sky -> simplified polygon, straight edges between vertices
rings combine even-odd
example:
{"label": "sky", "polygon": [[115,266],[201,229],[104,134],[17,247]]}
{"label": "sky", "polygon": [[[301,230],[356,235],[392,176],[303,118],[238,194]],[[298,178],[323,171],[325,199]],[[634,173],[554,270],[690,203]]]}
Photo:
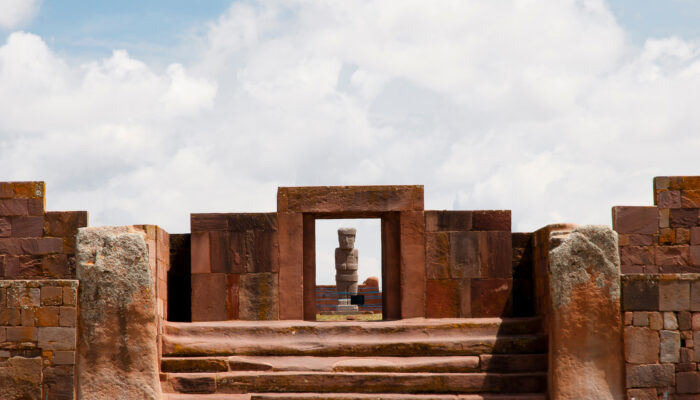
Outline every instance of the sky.
{"label": "sky", "polygon": [[[42,180],[47,182],[47,205],[50,210],[89,210],[91,225],[157,224],[172,232],[189,232],[189,213],[275,211],[277,186],[424,184],[426,209],[511,209],[514,231],[531,231],[554,222],[610,224],[610,208],[615,205],[652,205],[651,181],[654,176],[699,174],[700,128],[700,3],[692,0],[570,0],[340,1],[281,0],[259,1],[161,1],[81,2],[74,0],[0,0],[0,180]],[[379,238],[377,221],[337,221],[317,227],[317,265],[328,265],[318,283],[332,282],[333,249],[338,246],[335,230],[342,224],[357,222],[361,278],[379,273],[378,239],[363,243],[359,237]]]}

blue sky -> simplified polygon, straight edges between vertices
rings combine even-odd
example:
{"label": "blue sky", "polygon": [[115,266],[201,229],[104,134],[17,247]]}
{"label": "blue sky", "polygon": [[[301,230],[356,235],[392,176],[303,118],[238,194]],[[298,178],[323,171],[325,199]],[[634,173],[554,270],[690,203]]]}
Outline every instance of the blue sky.
{"label": "blue sky", "polygon": [[[179,59],[187,56],[181,47],[190,34],[203,34],[208,23],[217,19],[233,2],[225,0],[211,0],[196,2],[183,0],[161,1],[141,1],[129,0],[116,2],[100,1],[88,2],[76,0],[44,0],[36,18],[21,28],[39,35],[51,45],[53,49],[72,57],[83,58],[98,55],[108,55],[116,48],[124,48],[138,58],[156,61]],[[677,36],[691,39],[700,38],[700,2],[692,0],[609,0],[607,3],[618,22],[629,36],[630,41],[641,46],[647,38]]]}
{"label": "blue sky", "polygon": [[[140,1],[100,2],[36,0],[0,0],[0,180],[46,180],[49,210],[88,209],[92,226],[155,223],[172,232],[188,232],[190,212],[274,211],[277,186],[396,184],[425,184],[425,209],[511,209],[514,231],[531,231],[553,222],[610,224],[611,206],[652,204],[651,181],[656,175],[699,175],[697,156],[700,152],[700,41],[700,3],[689,0],[523,0],[427,2],[423,0],[350,1],[252,0],[241,2]],[[369,248],[379,234],[376,221],[357,222],[361,259],[377,272],[379,248]],[[317,261],[332,270],[336,227],[324,223],[318,232]]]}

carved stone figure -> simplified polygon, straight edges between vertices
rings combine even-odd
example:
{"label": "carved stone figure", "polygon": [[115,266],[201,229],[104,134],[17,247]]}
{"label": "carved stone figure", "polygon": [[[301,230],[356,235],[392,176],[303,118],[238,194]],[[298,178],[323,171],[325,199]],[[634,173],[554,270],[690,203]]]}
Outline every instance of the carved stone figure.
{"label": "carved stone figure", "polygon": [[358,276],[357,272],[358,266],[358,250],[354,248],[354,244],[356,235],[356,228],[338,228],[339,248],[335,248],[336,286],[339,300],[338,311],[350,311],[357,310],[357,305],[350,305],[350,296],[357,294],[358,286]]}

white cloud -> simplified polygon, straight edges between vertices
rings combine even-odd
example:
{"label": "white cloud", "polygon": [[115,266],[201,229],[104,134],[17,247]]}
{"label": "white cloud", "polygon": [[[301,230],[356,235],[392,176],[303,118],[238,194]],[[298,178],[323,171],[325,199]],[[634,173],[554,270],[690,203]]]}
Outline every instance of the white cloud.
{"label": "white cloud", "polygon": [[109,57],[75,66],[54,52],[39,36],[14,32],[0,48],[0,155],[3,179],[43,179],[48,181],[48,204],[51,209],[89,209],[93,224],[157,223],[172,231],[188,231],[189,212],[274,211],[277,185],[426,184],[426,208],[512,208],[515,230],[532,230],[550,222],[609,223],[612,204],[651,204],[650,181],[654,175],[698,173],[696,160],[700,145],[700,117],[695,109],[700,102],[700,42],[677,38],[649,39],[642,48],[631,45],[602,0],[528,1],[447,1],[437,4],[420,1],[351,2],[347,1],[316,2],[302,1],[235,2],[202,36],[195,63],[156,68],[118,49]]}
{"label": "white cloud", "polygon": [[0,0],[0,29],[13,29],[31,20],[35,16],[39,9],[41,4],[41,0]]}

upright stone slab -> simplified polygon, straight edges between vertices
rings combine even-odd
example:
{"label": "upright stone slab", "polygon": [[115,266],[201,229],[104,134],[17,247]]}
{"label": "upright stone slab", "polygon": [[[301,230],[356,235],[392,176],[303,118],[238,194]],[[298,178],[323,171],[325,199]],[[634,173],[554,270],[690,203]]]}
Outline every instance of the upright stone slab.
{"label": "upright stone slab", "polygon": [[79,304],[80,304],[77,381],[78,398],[94,400],[107,399],[160,399],[160,393],[157,345],[157,319],[155,294],[144,235],[130,227],[80,228],[77,240],[77,275],[80,282]]}
{"label": "upright stone slab", "polygon": [[620,264],[618,250],[617,234],[606,226],[589,226],[575,227],[562,243],[549,252],[549,294],[551,298],[549,313],[549,356],[550,360],[549,391],[551,400],[570,399],[590,400],[623,399],[625,391],[622,324],[620,309]]}

